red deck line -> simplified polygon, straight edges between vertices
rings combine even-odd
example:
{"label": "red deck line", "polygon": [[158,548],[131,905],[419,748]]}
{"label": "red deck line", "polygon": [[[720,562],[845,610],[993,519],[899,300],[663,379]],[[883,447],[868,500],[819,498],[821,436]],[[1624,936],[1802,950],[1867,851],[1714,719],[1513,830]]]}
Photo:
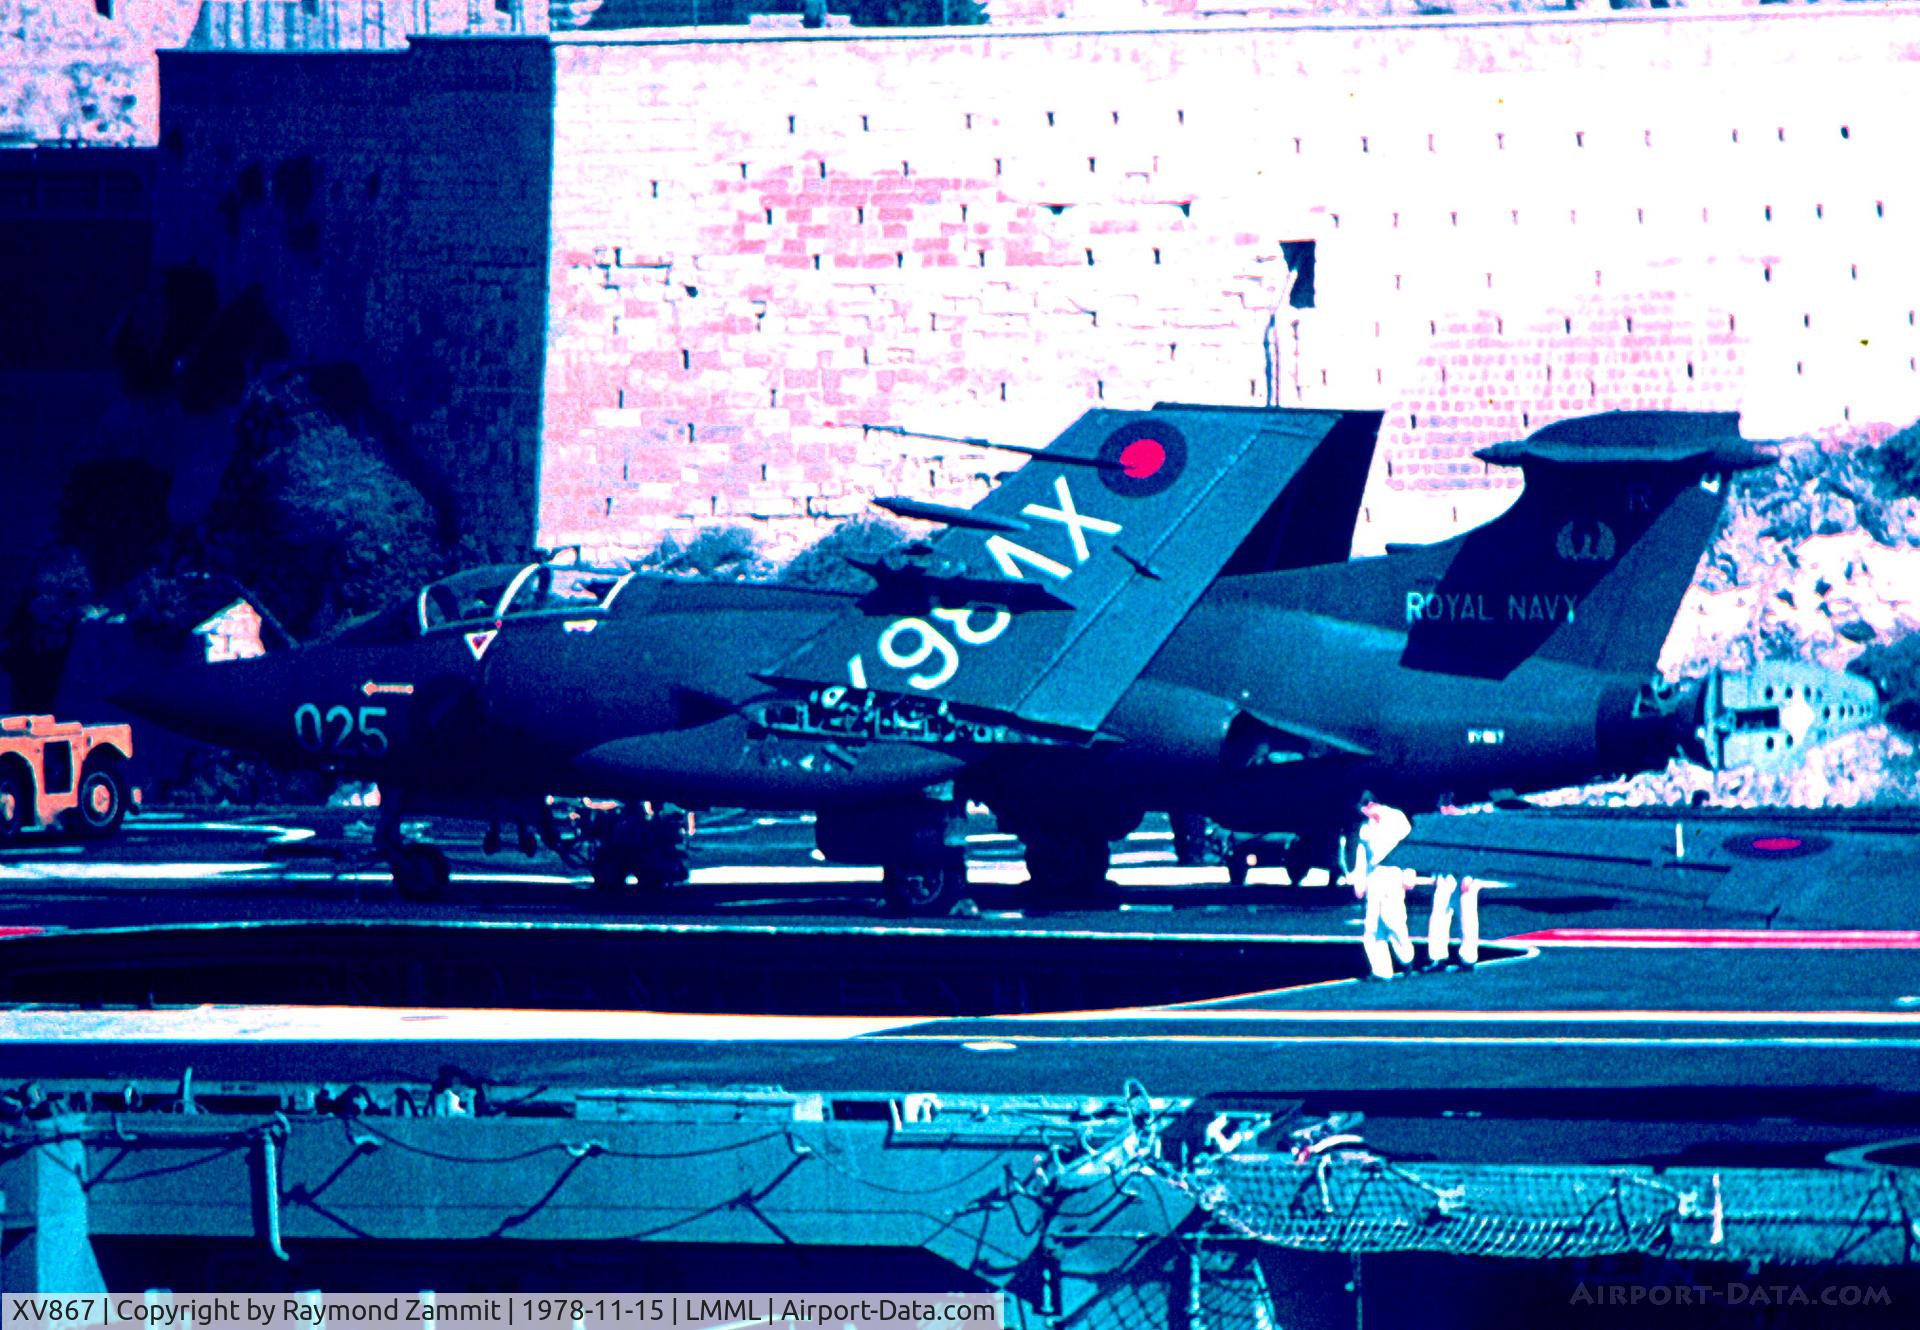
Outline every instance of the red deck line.
{"label": "red deck line", "polygon": [[1848,930],[1826,929],[1795,930],[1576,928],[1547,929],[1508,937],[1501,941],[1528,945],[1608,947],[1762,949],[1920,949],[1920,930]]}

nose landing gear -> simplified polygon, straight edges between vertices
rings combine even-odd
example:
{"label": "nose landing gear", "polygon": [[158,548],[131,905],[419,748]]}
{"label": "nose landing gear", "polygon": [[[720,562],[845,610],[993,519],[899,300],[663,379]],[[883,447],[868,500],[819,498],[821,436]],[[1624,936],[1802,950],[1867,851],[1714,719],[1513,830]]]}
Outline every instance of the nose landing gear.
{"label": "nose landing gear", "polygon": [[443,898],[450,880],[450,865],[446,854],[436,846],[422,843],[405,843],[390,848],[387,853],[395,887],[401,898],[411,902],[433,902]]}
{"label": "nose landing gear", "polygon": [[382,800],[374,834],[374,847],[388,862],[396,892],[403,900],[419,903],[438,901],[443,898],[450,880],[450,864],[444,852],[432,844],[406,841],[401,824],[403,801],[394,790],[386,790]]}

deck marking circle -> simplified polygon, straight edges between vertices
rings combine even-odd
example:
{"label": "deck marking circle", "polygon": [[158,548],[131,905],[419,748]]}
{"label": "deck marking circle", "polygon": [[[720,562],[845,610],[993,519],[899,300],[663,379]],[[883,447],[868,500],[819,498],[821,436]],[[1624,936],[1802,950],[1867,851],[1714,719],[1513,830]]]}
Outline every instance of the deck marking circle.
{"label": "deck marking circle", "polygon": [[1723,848],[1730,854],[1745,858],[1774,860],[1797,858],[1823,853],[1832,843],[1819,835],[1777,831],[1755,834],[1746,834],[1729,837],[1723,843]]}

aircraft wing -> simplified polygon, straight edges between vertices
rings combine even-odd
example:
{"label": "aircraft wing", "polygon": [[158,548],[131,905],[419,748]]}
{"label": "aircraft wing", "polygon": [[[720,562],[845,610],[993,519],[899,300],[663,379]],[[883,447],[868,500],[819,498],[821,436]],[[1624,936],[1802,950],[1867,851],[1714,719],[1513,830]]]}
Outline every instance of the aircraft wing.
{"label": "aircraft wing", "polygon": [[[1121,695],[1349,413],[1275,409],[1225,409],[1162,404],[1146,412],[1092,410],[970,511],[949,511],[948,524],[918,560],[878,571],[880,586],[859,605],[800,646],[766,675],[808,685],[835,685],[920,696],[1008,715],[1030,724],[1095,733]],[[922,515],[941,516],[933,505],[916,505]],[[1352,413],[1378,426],[1378,413]]]}

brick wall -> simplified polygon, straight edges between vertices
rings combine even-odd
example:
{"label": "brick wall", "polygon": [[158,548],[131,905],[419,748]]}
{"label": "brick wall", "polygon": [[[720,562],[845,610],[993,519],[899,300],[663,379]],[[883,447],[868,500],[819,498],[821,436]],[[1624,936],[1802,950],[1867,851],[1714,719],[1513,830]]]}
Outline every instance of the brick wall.
{"label": "brick wall", "polygon": [[518,550],[530,539],[541,404],[538,388],[545,326],[552,63],[542,38],[419,39],[408,50],[295,55],[181,51],[161,57],[166,96],[156,177],[155,269],[194,264],[215,274],[222,302],[257,288],[296,361],[351,361],[367,373],[377,405],[392,419],[417,479],[454,504],[464,527],[502,550]]}
{"label": "brick wall", "polygon": [[[860,434],[859,421],[1042,443],[1084,408],[1164,399],[1385,407],[1390,416],[1361,546],[1481,520],[1511,492],[1468,456],[1472,448],[1564,415],[1635,405],[1744,409],[1751,432],[1785,433],[1920,415],[1914,228],[1920,13],[1899,9],[1597,19],[1570,17],[1120,33],[1040,32],[674,41],[661,34],[581,34],[555,38],[553,236],[539,527],[542,540],[627,552],[716,519],[759,524],[777,549],[800,545],[877,490],[970,501],[1005,458]],[[1312,308],[1293,287],[1300,241],[1314,242]]]}

